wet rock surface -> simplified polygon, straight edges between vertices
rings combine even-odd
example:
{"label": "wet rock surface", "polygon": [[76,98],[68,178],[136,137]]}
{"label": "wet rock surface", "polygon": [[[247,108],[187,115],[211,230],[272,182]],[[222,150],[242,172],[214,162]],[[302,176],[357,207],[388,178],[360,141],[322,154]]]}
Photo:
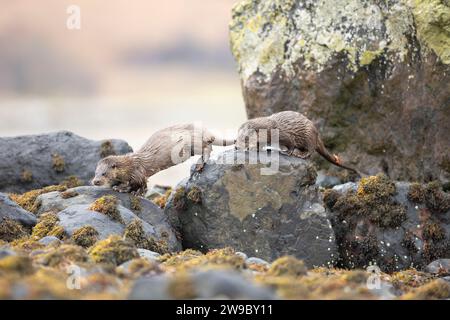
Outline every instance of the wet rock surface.
{"label": "wet rock surface", "polygon": [[[76,230],[87,225],[91,226],[98,231],[100,240],[106,238],[112,234],[122,234],[130,223],[136,219],[142,222],[143,229],[146,236],[151,236],[157,239],[163,239],[168,245],[169,250],[180,250],[180,245],[174,232],[162,210],[151,202],[143,198],[134,196],[129,194],[119,193],[108,188],[98,187],[85,186],[70,189],[62,192],[55,191],[43,194],[37,197],[36,201],[40,205],[37,214],[39,216],[46,212],[58,212],[59,223],[70,236]],[[116,221],[104,214],[98,212],[94,212],[90,207],[96,200],[106,196],[111,196],[118,200],[118,204],[117,208],[122,221]]]}
{"label": "wet rock surface", "polygon": [[5,219],[9,219],[14,220],[25,226],[30,227],[35,225],[37,221],[36,217],[31,213],[25,210],[18,205],[10,199],[8,195],[0,192],[0,222]]}
{"label": "wet rock surface", "polygon": [[0,183],[0,191],[5,192],[22,193],[29,190],[36,189],[51,185],[56,185],[73,176],[87,184],[93,177],[97,162],[103,157],[113,154],[124,154],[132,151],[131,147],[125,142],[121,140],[111,140],[95,141],[84,138],[67,131],[46,134],[0,138]]}
{"label": "wet rock surface", "polygon": [[[310,266],[332,265],[338,256],[333,230],[325,212],[318,189],[314,186],[316,175],[315,170],[309,162],[297,158],[279,157],[279,170],[267,175],[261,174],[261,169],[266,170],[273,165],[261,154],[257,164],[257,153],[249,152],[226,151],[217,161],[208,163],[201,174],[195,174],[184,184],[178,186],[172,193],[166,205],[165,212],[178,229],[184,248],[192,248],[203,251],[228,246],[268,261],[287,254],[303,259]],[[246,157],[254,164],[224,164],[234,157]]]}
{"label": "wet rock surface", "polygon": [[[238,63],[248,118],[268,115],[285,110],[299,111],[314,121],[318,127],[328,148],[342,156],[343,161],[357,167],[367,174],[386,173],[396,181],[428,181],[437,179],[444,183],[450,181],[450,110],[449,106],[450,90],[450,39],[448,28],[450,9],[448,2],[437,0],[428,1],[398,0],[383,2],[373,0],[317,1],[302,0],[286,1],[271,0],[265,1],[242,0],[235,5],[230,26],[231,49]],[[318,159],[317,164],[338,176],[347,174]]]}
{"label": "wet rock surface", "polygon": [[442,191],[440,185],[436,183],[431,183],[424,185],[390,181],[386,176],[381,175],[365,178],[358,184],[348,184],[344,186],[338,186],[324,192],[324,203],[329,211],[339,248],[340,258],[338,265],[345,268],[365,268],[374,263],[386,272],[391,272],[411,268],[423,269],[435,259],[450,257],[450,195]]}

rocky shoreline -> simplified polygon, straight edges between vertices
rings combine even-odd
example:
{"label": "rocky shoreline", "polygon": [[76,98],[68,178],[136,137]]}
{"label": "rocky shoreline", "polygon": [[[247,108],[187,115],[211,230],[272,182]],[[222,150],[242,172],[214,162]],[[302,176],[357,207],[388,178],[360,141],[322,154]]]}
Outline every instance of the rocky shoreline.
{"label": "rocky shoreline", "polygon": [[[172,189],[157,188],[148,194],[149,199],[116,192],[106,188],[82,185],[79,179],[22,193],[0,193],[0,298],[5,299],[169,299],[211,298],[286,299],[444,299],[450,297],[450,250],[449,239],[450,195],[437,183],[420,184],[391,181],[383,174],[328,188],[318,186],[316,168],[311,162],[280,155],[278,171],[262,176],[260,170],[271,166],[271,161],[262,161],[260,155],[230,150],[225,152],[216,160],[210,160],[201,173],[192,172],[191,177]],[[247,157],[247,163],[223,164],[222,159]]]}

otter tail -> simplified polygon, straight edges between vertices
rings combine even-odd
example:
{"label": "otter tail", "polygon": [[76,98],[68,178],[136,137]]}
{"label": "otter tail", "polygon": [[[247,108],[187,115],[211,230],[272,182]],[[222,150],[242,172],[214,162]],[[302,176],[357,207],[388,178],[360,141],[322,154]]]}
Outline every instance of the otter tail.
{"label": "otter tail", "polygon": [[341,163],[341,161],[337,155],[333,155],[329,153],[329,152],[325,147],[323,142],[319,136],[318,139],[316,151],[323,157],[328,161],[333,164],[340,167],[351,171],[356,173],[357,174],[361,177],[363,177],[363,174],[362,174],[357,170],[353,168],[346,166]]}

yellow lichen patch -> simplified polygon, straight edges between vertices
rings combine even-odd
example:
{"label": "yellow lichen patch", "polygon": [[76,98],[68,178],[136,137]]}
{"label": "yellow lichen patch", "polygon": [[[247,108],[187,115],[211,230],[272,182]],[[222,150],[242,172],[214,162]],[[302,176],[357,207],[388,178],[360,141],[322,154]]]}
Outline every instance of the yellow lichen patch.
{"label": "yellow lichen patch", "polygon": [[415,270],[415,269],[406,270],[397,272],[390,275],[390,281],[395,288],[404,292],[409,292],[411,289],[419,287],[433,280],[434,277],[429,274]]}
{"label": "yellow lichen patch", "polygon": [[24,296],[21,296],[22,299],[79,299],[82,293],[81,290],[72,290],[67,286],[68,274],[64,271],[59,271],[52,268],[41,268],[34,274],[23,279],[18,283],[26,289],[23,292]]}
{"label": "yellow lichen patch", "polygon": [[185,272],[181,272],[174,275],[174,276],[170,281],[167,289],[171,297],[175,299],[193,299],[197,297],[197,292],[196,294],[195,286],[191,279],[190,275]]}
{"label": "yellow lichen patch", "polygon": [[145,276],[153,275],[161,273],[162,271],[156,262],[152,262],[146,259],[142,258],[137,258],[130,261],[128,266],[126,270],[121,266],[117,267],[116,272],[118,275],[124,278],[129,278],[136,279]]}
{"label": "yellow lichen patch", "polygon": [[34,271],[32,261],[29,257],[20,255],[11,255],[0,259],[0,275],[4,274],[17,273],[23,275],[30,274]]}
{"label": "yellow lichen patch", "polygon": [[136,249],[129,241],[123,240],[119,235],[113,235],[105,239],[97,242],[94,246],[89,249],[89,253],[91,257],[95,262],[100,263],[108,264],[117,265],[121,264],[131,259],[139,257],[139,255]]}
{"label": "yellow lichen patch", "polygon": [[103,158],[104,158],[111,155],[116,155],[116,152],[112,143],[110,140],[103,141],[100,147],[100,157]]}
{"label": "yellow lichen patch", "polygon": [[268,270],[267,274],[271,276],[288,276],[295,277],[305,275],[307,272],[307,268],[303,261],[299,260],[294,257],[290,256],[285,256],[280,258],[279,258],[273,262]]}
{"label": "yellow lichen patch", "polygon": [[73,263],[78,265],[89,262],[89,256],[83,248],[79,246],[66,244],[61,244],[63,245],[48,248],[44,253],[39,254],[34,257],[35,261],[43,265],[51,267],[63,266],[64,267]]}
{"label": "yellow lichen patch", "polygon": [[39,201],[37,199],[39,195],[51,192],[58,191],[64,191],[68,188],[66,186],[58,185],[53,185],[55,186],[50,186],[40,189],[30,191],[25,193],[21,195],[15,194],[10,194],[10,199],[15,202],[24,209],[28,211],[33,213],[37,213],[39,209],[40,205]]}
{"label": "yellow lichen patch", "polygon": [[83,183],[78,177],[74,176],[69,176],[60,183],[60,185],[64,186],[70,189],[71,188],[73,188],[78,187],[83,185]]}
{"label": "yellow lichen patch", "polygon": [[38,242],[39,239],[35,237],[25,237],[20,239],[19,239],[12,242],[11,245],[14,248],[23,251],[23,250],[27,251],[31,251],[39,249],[45,247],[44,245]]}
{"label": "yellow lichen patch", "polygon": [[16,221],[11,219],[5,218],[0,223],[0,239],[8,242],[25,237],[29,234],[28,233],[25,229],[20,223]]}
{"label": "yellow lichen patch", "polygon": [[49,235],[53,235],[61,239],[66,235],[64,229],[57,225],[59,221],[57,214],[52,212],[44,213],[40,216],[38,223],[33,227],[32,232],[32,236],[39,239]]}
{"label": "yellow lichen patch", "polygon": [[166,241],[159,241],[150,236],[146,236],[143,227],[142,221],[138,219],[134,219],[133,221],[128,224],[124,232],[124,238],[133,242],[136,247],[145,249],[164,254],[168,252],[168,247]]}
{"label": "yellow lichen patch", "polygon": [[151,201],[157,205],[161,208],[164,209],[166,204],[167,200],[169,197],[172,191],[172,189],[170,188],[164,193],[166,194],[157,197],[151,200]]}
{"label": "yellow lichen patch", "polygon": [[[260,168],[255,165],[244,170],[226,171],[223,177],[213,186],[213,190],[225,188],[228,192],[230,213],[242,221],[248,216],[256,212],[259,208],[263,208],[269,206],[276,210],[280,209],[281,205],[291,203],[295,200],[291,195],[291,191],[295,189],[295,185],[297,180],[293,175],[261,175]],[[224,191],[217,191],[218,194]]]}
{"label": "yellow lichen patch", "polygon": [[31,171],[27,169],[24,169],[21,174],[21,181],[25,183],[29,183],[33,181],[33,175]]}
{"label": "yellow lichen patch", "polygon": [[65,168],[65,161],[63,157],[57,153],[53,153],[55,154],[52,154],[52,167],[55,171],[59,173],[64,172]]}
{"label": "yellow lichen patch", "polygon": [[446,5],[445,1],[437,0],[408,0],[413,12],[417,31],[417,35],[422,44],[424,44],[430,49],[432,49],[444,64],[450,64],[450,12],[448,2]]}
{"label": "yellow lichen patch", "polygon": [[393,197],[396,193],[396,188],[394,183],[389,180],[383,173],[376,176],[372,176],[361,179],[356,193],[350,191],[340,197],[335,201],[330,198],[326,199],[327,206],[333,204],[331,209],[337,212],[341,220],[352,219],[359,216],[367,217],[373,223],[384,228],[399,226],[406,218],[406,207],[396,202]]}
{"label": "yellow lichen patch", "polygon": [[180,187],[176,189],[173,196],[173,204],[174,208],[178,211],[182,211],[186,209],[186,198],[185,200],[186,195],[186,191],[184,187]]}
{"label": "yellow lichen patch", "polygon": [[411,291],[401,296],[400,299],[407,300],[427,300],[442,299],[446,299],[450,298],[450,285],[447,281],[440,279],[436,279],[420,287],[412,289]]}
{"label": "yellow lichen patch", "polygon": [[110,195],[106,195],[96,200],[89,208],[90,210],[98,212],[104,214],[108,216],[113,220],[117,221],[121,223],[125,223],[124,222],[118,209],[119,200],[114,196]]}
{"label": "yellow lichen patch", "polygon": [[189,191],[187,194],[187,198],[191,201],[197,204],[201,204],[202,200],[202,194],[201,190],[197,187],[193,186]]}
{"label": "yellow lichen patch", "polygon": [[360,65],[365,66],[363,65],[368,65],[380,55],[383,51],[384,50],[378,50],[374,51],[366,50],[368,51],[364,51],[360,57]]}
{"label": "yellow lichen patch", "polygon": [[245,260],[240,256],[236,255],[234,251],[230,248],[220,249],[210,250],[208,253],[204,254],[194,250],[187,250],[179,253],[163,255],[160,260],[164,269],[188,270],[194,268],[222,268],[243,269],[245,266]]}
{"label": "yellow lichen patch", "polygon": [[133,211],[138,212],[140,212],[142,209],[141,199],[139,197],[132,195],[130,195],[130,207]]}
{"label": "yellow lichen patch", "polygon": [[71,237],[71,239],[75,244],[86,248],[90,247],[96,243],[98,239],[99,234],[97,230],[91,226],[87,225],[87,226],[82,227],[74,231]]}
{"label": "yellow lichen patch", "polygon": [[269,274],[259,274],[255,276],[255,280],[259,283],[273,288],[280,297],[286,299],[375,299],[376,297],[367,289],[366,282],[369,275],[366,271],[358,270],[353,271],[323,268],[319,268],[301,276],[289,275],[287,274],[274,276]]}

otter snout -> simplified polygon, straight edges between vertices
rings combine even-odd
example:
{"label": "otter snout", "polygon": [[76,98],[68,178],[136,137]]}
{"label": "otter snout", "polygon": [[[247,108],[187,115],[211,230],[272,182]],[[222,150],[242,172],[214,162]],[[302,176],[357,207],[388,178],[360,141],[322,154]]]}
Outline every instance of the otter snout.
{"label": "otter snout", "polygon": [[94,178],[93,180],[92,178],[91,185],[97,186],[101,186],[102,185],[102,181],[100,179]]}

